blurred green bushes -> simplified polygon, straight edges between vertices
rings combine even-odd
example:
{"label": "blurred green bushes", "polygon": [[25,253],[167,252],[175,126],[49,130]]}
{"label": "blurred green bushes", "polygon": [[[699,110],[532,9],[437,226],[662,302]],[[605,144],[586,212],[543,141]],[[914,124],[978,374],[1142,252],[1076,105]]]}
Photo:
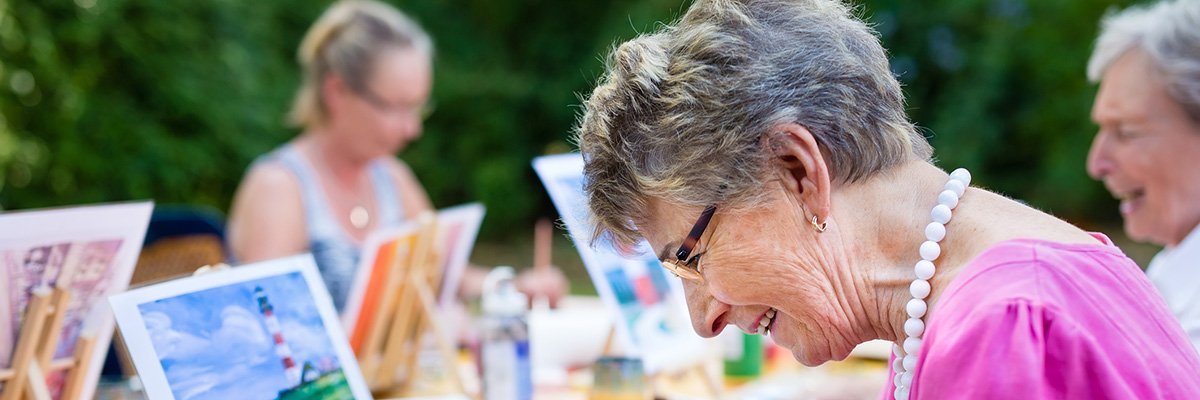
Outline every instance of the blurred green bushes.
{"label": "blurred green bushes", "polygon": [[[282,121],[300,76],[293,57],[300,38],[328,1],[152,0],[0,0],[0,207],[11,209],[148,198],[164,203],[202,203],[225,210],[248,162],[297,134]],[[862,12],[880,31],[908,93],[911,117],[927,130],[944,168],[971,167],[978,183],[1076,221],[1114,221],[1115,202],[1084,171],[1085,155],[1095,128],[1087,119],[1095,87],[1084,80],[1084,66],[1107,1],[940,0],[919,2],[867,1]],[[553,210],[528,163],[533,156],[570,150],[569,132],[577,114],[580,94],[588,93],[602,70],[602,56],[614,41],[627,39],[677,15],[689,2],[679,0],[619,1],[450,0],[396,2],[399,7],[417,18],[434,37],[437,48],[434,97],[438,108],[426,124],[424,137],[402,153],[440,207],[478,199],[490,207],[484,235],[494,239]]]}

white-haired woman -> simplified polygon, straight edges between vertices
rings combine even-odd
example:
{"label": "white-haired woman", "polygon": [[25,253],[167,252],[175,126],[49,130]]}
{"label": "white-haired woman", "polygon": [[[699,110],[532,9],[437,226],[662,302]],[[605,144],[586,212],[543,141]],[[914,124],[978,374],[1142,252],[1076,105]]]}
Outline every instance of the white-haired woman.
{"label": "white-haired woman", "polygon": [[1101,82],[1091,116],[1100,128],[1092,144],[1087,167],[1092,176],[1103,181],[1110,192],[1120,200],[1119,212],[1124,219],[1126,233],[1133,239],[1167,246],[1150,264],[1147,273],[1189,335],[1194,345],[1200,349],[1200,161],[1200,80],[1200,0],[1162,2],[1130,9],[1106,16],[1087,70],[1089,80]]}
{"label": "white-haired woman", "polygon": [[839,0],[700,0],[675,24],[626,42],[612,52],[604,79],[587,100],[578,133],[597,236],[627,244],[642,236],[660,253],[665,266],[683,278],[694,330],[711,338],[728,325],[770,336],[807,366],[844,358],[857,344],[877,338],[895,342],[894,377],[885,398],[1188,398],[1200,393],[1200,359],[1141,270],[1102,235],[1088,233],[1054,217],[991,192],[970,186],[971,175],[963,169],[948,175],[930,162],[932,149],[906,118],[902,93],[876,35]]}

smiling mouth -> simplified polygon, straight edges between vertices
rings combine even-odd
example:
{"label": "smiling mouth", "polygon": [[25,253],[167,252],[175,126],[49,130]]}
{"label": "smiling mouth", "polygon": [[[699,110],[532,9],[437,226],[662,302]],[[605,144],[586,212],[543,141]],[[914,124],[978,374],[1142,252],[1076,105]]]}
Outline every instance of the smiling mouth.
{"label": "smiling mouth", "polygon": [[759,325],[757,329],[756,333],[760,335],[768,335],[773,324],[778,311],[773,308],[769,308],[766,312],[759,320]]}
{"label": "smiling mouth", "polygon": [[1119,210],[1122,215],[1128,214],[1134,211],[1136,203],[1144,197],[1145,193],[1144,189],[1140,189],[1119,193],[1114,193],[1114,198],[1120,201]]}

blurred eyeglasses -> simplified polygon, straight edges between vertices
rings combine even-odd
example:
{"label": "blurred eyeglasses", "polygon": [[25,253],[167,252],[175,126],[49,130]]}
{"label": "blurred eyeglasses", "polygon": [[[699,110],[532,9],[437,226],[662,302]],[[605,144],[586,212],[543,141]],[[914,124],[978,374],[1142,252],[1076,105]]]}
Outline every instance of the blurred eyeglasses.
{"label": "blurred eyeglasses", "polygon": [[694,265],[696,257],[689,258],[689,256],[708,225],[717,206],[713,205],[705,209],[675,254],[676,260],[671,261],[667,260],[662,261],[663,266],[678,277],[691,280],[703,281],[703,276],[699,273],[697,265]]}
{"label": "blurred eyeglasses", "polygon": [[436,108],[436,104],[431,100],[418,105],[406,104],[401,102],[393,103],[386,100],[369,88],[365,88],[355,92],[369,104],[374,108],[385,113],[402,115],[405,114],[416,116],[422,121],[426,121]]}

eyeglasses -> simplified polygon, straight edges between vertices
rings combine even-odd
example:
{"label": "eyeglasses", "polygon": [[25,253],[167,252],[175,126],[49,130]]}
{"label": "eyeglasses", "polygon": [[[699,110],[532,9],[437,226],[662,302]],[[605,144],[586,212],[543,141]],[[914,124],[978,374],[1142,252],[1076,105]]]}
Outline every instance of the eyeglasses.
{"label": "eyeglasses", "polygon": [[398,104],[392,103],[384,99],[369,88],[363,88],[365,89],[353,91],[356,93],[370,105],[377,110],[392,114],[399,114],[410,113],[418,117],[421,121],[425,121],[435,110],[435,103],[431,100],[419,105]]}
{"label": "eyeglasses", "polygon": [[689,266],[695,259],[694,257],[690,259],[688,257],[693,250],[699,239],[703,234],[717,206],[713,205],[705,209],[675,254],[676,260],[672,261],[662,260],[663,266],[678,277],[685,279],[703,281],[703,277],[696,268]]}

